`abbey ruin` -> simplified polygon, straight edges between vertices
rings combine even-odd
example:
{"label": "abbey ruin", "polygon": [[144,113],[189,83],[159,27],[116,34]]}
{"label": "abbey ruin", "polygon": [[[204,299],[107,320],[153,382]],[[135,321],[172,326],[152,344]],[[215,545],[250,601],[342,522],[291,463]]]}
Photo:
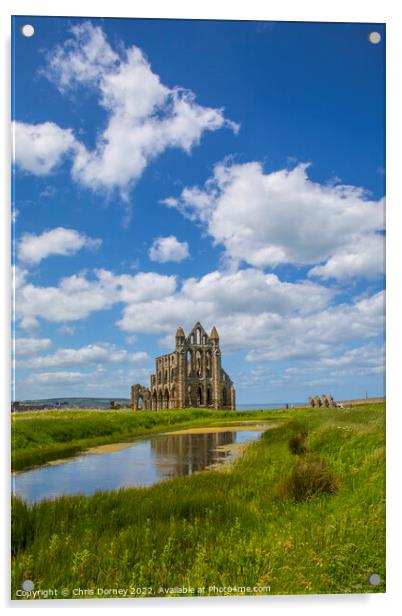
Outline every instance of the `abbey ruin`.
{"label": "abbey ruin", "polygon": [[150,376],[150,389],[137,383],[131,387],[131,405],[134,410],[159,410],[173,408],[203,407],[214,409],[236,409],[234,383],[221,366],[221,355],[218,333],[214,325],[210,334],[207,334],[200,322],[197,322],[187,337],[180,326],[176,331],[176,347],[174,352],[156,358],[155,374]]}

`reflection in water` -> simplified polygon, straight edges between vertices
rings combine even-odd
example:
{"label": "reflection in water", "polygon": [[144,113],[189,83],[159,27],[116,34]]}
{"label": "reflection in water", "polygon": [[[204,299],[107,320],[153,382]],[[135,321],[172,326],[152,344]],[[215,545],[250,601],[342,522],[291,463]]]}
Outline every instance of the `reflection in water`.
{"label": "reflection in water", "polygon": [[152,453],[155,457],[155,464],[164,469],[164,473],[166,477],[182,476],[191,475],[193,472],[202,470],[229,455],[229,451],[216,451],[217,446],[228,445],[235,443],[235,437],[236,433],[232,431],[224,432],[196,434],[166,435],[162,435],[150,440]]}
{"label": "reflection in water", "polygon": [[223,463],[231,456],[230,451],[219,451],[216,447],[241,443],[259,438],[265,429],[263,425],[260,430],[252,430],[242,429],[219,432],[160,435],[135,441],[130,445],[122,449],[84,454],[72,459],[66,459],[65,463],[54,465],[50,464],[18,473],[13,476],[13,493],[30,502],[57,497],[63,495],[82,494],[89,495],[99,491],[108,491],[125,487],[146,486],[177,476],[186,476],[219,462]]}

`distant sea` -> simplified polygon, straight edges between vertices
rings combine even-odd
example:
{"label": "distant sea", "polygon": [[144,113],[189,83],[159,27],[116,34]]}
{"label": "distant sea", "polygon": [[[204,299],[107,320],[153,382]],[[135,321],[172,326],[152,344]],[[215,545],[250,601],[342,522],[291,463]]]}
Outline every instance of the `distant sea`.
{"label": "distant sea", "polygon": [[296,407],[303,406],[307,406],[308,402],[290,402],[288,403],[273,403],[267,404],[263,403],[257,404],[237,404],[236,406],[238,411],[251,410],[263,410],[282,409],[286,408],[287,404],[290,408],[292,406]]}
{"label": "distant sea", "polygon": [[[59,406],[62,408],[80,408],[89,409],[89,408],[110,410],[110,404],[113,398],[59,398],[35,400],[26,400],[21,403],[24,405],[44,405],[50,408],[54,408]],[[261,410],[284,409],[288,403],[288,407],[295,406],[306,406],[308,402],[291,402],[287,403],[277,403],[237,404],[237,410],[241,411],[248,410]],[[130,406],[130,399],[116,398],[113,400],[122,405]]]}

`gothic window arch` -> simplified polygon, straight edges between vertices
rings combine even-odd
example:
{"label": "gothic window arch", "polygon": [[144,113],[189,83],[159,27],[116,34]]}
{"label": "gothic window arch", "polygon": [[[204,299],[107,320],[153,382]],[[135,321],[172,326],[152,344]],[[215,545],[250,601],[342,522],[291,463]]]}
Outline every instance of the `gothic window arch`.
{"label": "gothic window arch", "polygon": [[164,409],[168,409],[169,407],[169,392],[167,388],[165,388],[163,395],[163,407]]}
{"label": "gothic window arch", "polygon": [[202,375],[202,356],[200,351],[198,350],[197,349],[195,356],[196,369],[196,373],[197,377],[201,377]]}
{"label": "gothic window arch", "polygon": [[197,391],[197,406],[201,406],[203,403],[203,396],[202,387],[200,386],[198,386]]}
{"label": "gothic window arch", "polygon": [[206,377],[209,378],[211,377],[211,353],[208,351],[206,354]]}
{"label": "gothic window arch", "polygon": [[187,375],[190,376],[191,376],[192,372],[192,351],[190,350],[188,350],[186,354],[187,370]]}

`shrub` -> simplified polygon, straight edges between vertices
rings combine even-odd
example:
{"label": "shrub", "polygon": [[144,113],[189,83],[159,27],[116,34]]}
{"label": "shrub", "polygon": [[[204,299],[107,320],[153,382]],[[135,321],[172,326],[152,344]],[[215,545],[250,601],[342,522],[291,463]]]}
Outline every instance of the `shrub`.
{"label": "shrub", "polygon": [[290,497],[297,501],[307,500],[316,495],[323,493],[335,493],[339,487],[338,482],[331,469],[325,459],[318,455],[311,455],[298,460],[295,464],[290,474],[285,478],[280,486],[280,491],[282,494]]}
{"label": "shrub", "polygon": [[305,454],[308,450],[307,444],[307,440],[308,432],[304,430],[298,434],[290,438],[288,443],[289,449],[292,454],[298,455]]}

